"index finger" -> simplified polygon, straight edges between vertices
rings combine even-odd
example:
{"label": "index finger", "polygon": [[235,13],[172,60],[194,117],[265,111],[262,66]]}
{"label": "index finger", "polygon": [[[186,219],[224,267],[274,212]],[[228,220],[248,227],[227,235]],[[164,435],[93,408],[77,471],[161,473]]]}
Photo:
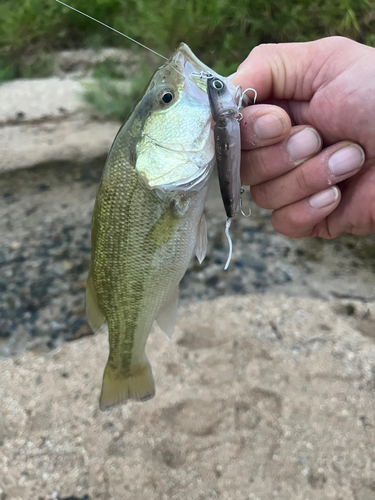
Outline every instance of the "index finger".
{"label": "index finger", "polygon": [[231,76],[231,80],[234,85],[239,85],[244,88],[251,87],[257,91],[259,101],[262,102],[272,97],[279,99],[302,101],[309,101],[318,90],[323,87],[345,68],[358,59],[357,44],[351,40],[341,37],[329,37],[310,42],[294,43],[264,44],[254,48],[244,62],[240,64],[236,73]]}
{"label": "index finger", "polygon": [[243,117],[240,123],[241,135],[241,150],[249,150],[272,145],[284,140],[290,133],[291,129],[291,121],[289,116],[281,107],[263,104],[246,107],[241,110]]}

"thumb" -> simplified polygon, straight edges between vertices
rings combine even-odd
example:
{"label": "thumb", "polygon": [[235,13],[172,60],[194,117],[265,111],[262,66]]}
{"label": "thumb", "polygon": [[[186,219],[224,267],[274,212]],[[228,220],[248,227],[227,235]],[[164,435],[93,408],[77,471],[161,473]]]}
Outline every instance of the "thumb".
{"label": "thumb", "polygon": [[258,100],[261,102],[271,98],[286,100],[309,101],[317,90],[335,77],[341,69],[344,61],[346,66],[351,62],[348,53],[354,54],[352,50],[354,42],[348,39],[340,37],[332,37],[310,42],[300,43],[264,44],[253,49],[247,58],[239,67],[236,73],[232,76],[231,80],[235,85],[239,85],[244,89],[250,87],[255,89],[258,94]]}

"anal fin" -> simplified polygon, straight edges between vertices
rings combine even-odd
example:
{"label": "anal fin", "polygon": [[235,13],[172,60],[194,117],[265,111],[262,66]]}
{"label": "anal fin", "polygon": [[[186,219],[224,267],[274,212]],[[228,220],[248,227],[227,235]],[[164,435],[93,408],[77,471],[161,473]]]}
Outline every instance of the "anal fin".
{"label": "anal fin", "polygon": [[105,320],[105,316],[101,310],[99,306],[97,297],[92,276],[90,272],[88,277],[86,291],[86,313],[89,325],[95,333],[100,328]]}
{"label": "anal fin", "polygon": [[165,334],[169,340],[172,338],[177,320],[177,314],[178,294],[178,287],[172,291],[169,296],[159,311],[156,320],[158,324]]}

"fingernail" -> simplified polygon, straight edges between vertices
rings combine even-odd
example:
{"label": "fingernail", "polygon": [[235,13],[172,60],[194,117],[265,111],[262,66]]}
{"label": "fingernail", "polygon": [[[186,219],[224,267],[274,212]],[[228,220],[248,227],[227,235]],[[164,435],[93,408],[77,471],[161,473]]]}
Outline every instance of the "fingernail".
{"label": "fingernail", "polygon": [[287,150],[291,157],[296,160],[300,160],[307,157],[312,155],[320,150],[321,144],[321,140],[319,134],[313,129],[307,126],[306,128],[290,137],[290,138],[287,144]]}
{"label": "fingernail", "polygon": [[309,203],[313,208],[317,209],[329,206],[337,201],[339,194],[337,187],[333,187],[325,190],[314,195],[310,197]]}
{"label": "fingernail", "polygon": [[332,175],[339,176],[345,174],[358,169],[363,165],[365,159],[365,155],[363,150],[358,146],[351,145],[347,147],[343,148],[336,152],[329,158],[328,162],[328,166],[330,171]]}
{"label": "fingernail", "polygon": [[229,81],[230,80],[238,73],[236,72],[234,73],[232,73],[232,74],[228,76]]}
{"label": "fingernail", "polygon": [[260,117],[255,121],[254,126],[254,131],[258,138],[263,139],[263,140],[276,138],[282,135],[286,130],[286,125],[283,119],[276,113],[270,112]]}

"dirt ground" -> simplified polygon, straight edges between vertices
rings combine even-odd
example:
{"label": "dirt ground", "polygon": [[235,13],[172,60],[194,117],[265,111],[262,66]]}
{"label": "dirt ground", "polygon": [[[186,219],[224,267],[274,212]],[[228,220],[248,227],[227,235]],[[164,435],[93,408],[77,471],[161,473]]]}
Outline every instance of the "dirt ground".
{"label": "dirt ground", "polygon": [[182,310],[174,339],[169,343],[159,330],[150,335],[147,353],[152,364],[157,387],[156,397],[145,404],[132,403],[105,413],[99,412],[98,403],[102,374],[107,354],[106,332],[70,343],[49,352],[29,352],[0,360],[0,499],[5,500],[83,499],[88,500],[204,500],[208,499],[259,500],[374,500],[375,494],[375,303],[350,302],[248,295],[196,303]]}
{"label": "dirt ground", "polygon": [[291,240],[273,231],[269,212],[255,207],[247,198],[244,205],[253,207],[252,218],[236,217],[231,228],[234,252],[228,272],[223,272],[228,250],[224,229],[225,216],[214,174],[205,208],[208,230],[208,253],[201,267],[193,259],[180,287],[181,308],[176,334],[170,343],[159,330],[149,336],[148,351],[157,386],[156,398],[144,404],[130,403],[105,414],[99,411],[98,400],[107,352],[106,331],[91,337],[84,310],[84,293],[89,263],[91,213],[105,157],[119,124],[94,119],[76,95],[95,55],[86,52],[60,54],[53,79],[11,83],[2,86],[0,93],[6,105],[0,113],[0,500],[341,500],[375,500],[375,235],[359,238],[345,234],[330,242],[319,239]]}

